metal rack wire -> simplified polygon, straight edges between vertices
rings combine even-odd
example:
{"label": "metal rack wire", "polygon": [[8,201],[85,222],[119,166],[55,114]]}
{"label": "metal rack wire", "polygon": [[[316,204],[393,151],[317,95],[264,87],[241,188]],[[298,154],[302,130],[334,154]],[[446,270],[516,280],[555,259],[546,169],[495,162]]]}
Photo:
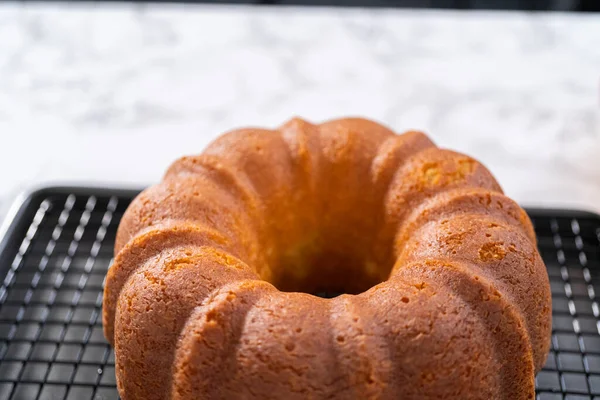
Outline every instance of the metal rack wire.
{"label": "metal rack wire", "polygon": [[[115,385],[114,356],[102,333],[101,318],[102,292],[105,274],[112,260],[112,249],[119,220],[135,192],[66,188],[50,188],[33,193],[25,201],[0,247],[0,400],[32,399],[107,400],[119,399]],[[600,295],[600,218],[593,214],[577,212],[529,210],[535,224],[540,251],[547,265],[553,296],[553,333],[552,348],[547,363],[536,379],[538,400],[567,400],[600,399],[600,307],[596,294]]]}
{"label": "metal rack wire", "polygon": [[80,196],[64,193],[36,199],[29,205],[34,212],[10,262],[0,289],[0,399],[117,399],[118,395],[115,387],[114,356],[102,333],[101,318],[102,291],[105,274],[111,262],[114,237],[120,217],[130,199],[113,196]]}

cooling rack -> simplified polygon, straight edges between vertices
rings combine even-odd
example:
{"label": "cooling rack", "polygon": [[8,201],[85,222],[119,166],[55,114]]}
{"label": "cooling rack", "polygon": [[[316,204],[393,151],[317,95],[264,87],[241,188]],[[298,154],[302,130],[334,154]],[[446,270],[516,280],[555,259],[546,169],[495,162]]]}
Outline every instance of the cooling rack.
{"label": "cooling rack", "polygon": [[[137,191],[66,187],[51,187],[38,190],[26,196],[13,212],[0,240],[0,400],[88,400],[118,400],[115,383],[114,354],[102,335],[101,316],[102,294],[105,275],[112,261],[114,239],[121,216]],[[528,209],[537,233],[539,248],[549,273],[553,299],[553,324],[552,347],[546,365],[536,378],[537,400],[580,400],[600,399],[600,307],[596,294],[600,295],[600,217],[594,214],[576,211]]]}

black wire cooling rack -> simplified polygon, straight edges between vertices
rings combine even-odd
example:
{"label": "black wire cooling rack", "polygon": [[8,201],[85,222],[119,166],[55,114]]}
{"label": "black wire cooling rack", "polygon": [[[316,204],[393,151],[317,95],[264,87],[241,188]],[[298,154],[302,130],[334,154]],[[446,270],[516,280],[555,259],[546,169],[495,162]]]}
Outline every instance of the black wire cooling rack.
{"label": "black wire cooling rack", "polygon": [[[112,260],[115,234],[120,218],[137,191],[78,188],[45,188],[25,197],[0,244],[0,399],[13,400],[89,400],[118,400],[115,384],[114,356],[102,333],[101,318],[102,293],[105,274]],[[540,251],[547,265],[553,296],[553,327],[552,348],[546,365],[536,378],[538,400],[567,400],[600,399],[600,306],[595,294],[600,292],[600,217],[590,213],[554,210],[527,210],[535,223]]]}

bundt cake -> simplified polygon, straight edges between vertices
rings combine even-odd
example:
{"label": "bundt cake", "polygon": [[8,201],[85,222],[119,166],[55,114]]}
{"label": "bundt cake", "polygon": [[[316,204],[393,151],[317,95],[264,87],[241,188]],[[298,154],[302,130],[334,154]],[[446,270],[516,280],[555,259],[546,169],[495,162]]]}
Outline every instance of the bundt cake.
{"label": "bundt cake", "polygon": [[[179,159],[170,167],[161,183],[142,192],[127,209],[119,228],[115,246],[116,259],[106,278],[103,319],[106,338],[115,348],[118,389],[123,399],[534,399],[534,374],[541,369],[549,349],[551,328],[551,300],[548,277],[536,247],[536,238],[529,218],[516,203],[502,194],[501,188],[487,169],[470,157],[437,147],[420,131],[397,135],[382,125],[363,119],[340,119],[317,125],[295,118],[277,130],[243,129],[220,136],[201,155]],[[329,299],[314,295],[321,292],[344,294]]]}

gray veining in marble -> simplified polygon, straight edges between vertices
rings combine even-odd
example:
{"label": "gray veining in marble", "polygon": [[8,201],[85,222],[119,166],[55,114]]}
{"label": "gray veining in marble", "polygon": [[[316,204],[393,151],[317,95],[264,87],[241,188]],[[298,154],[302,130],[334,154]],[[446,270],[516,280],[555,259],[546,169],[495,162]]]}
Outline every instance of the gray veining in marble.
{"label": "gray veining in marble", "polygon": [[0,209],[15,192],[36,182],[55,181],[112,182],[137,186],[158,180],[169,161],[183,154],[196,153],[220,132],[239,126],[254,125],[277,126],[295,114],[316,121],[347,115],[359,115],[377,119],[400,131],[412,128],[428,131],[440,145],[472,154],[491,168],[510,195],[528,205],[556,205],[596,209],[600,193],[600,16],[520,13],[434,12],[394,10],[267,8],[146,5],[87,5],[6,3],[0,7]]}

